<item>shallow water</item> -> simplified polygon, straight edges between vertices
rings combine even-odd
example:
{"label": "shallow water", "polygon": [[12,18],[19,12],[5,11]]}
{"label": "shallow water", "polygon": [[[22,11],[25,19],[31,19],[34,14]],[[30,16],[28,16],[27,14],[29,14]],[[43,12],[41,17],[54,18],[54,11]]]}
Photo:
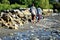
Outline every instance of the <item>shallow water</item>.
{"label": "shallow water", "polygon": [[[22,29],[22,30],[26,28],[27,30],[22,32],[14,32],[14,33],[10,33],[10,35],[6,35],[6,36],[4,36],[3,38],[1,38],[2,40],[60,40],[60,33],[56,30],[57,27],[60,27],[59,25],[58,25],[60,22],[59,21],[56,21],[57,20],[56,17],[55,18],[53,17],[52,18],[44,19],[44,20],[40,20],[41,22],[36,24],[36,25],[33,25],[32,27],[30,23],[27,25],[25,23],[24,28],[22,27],[20,29]],[[45,29],[44,26],[46,27],[49,27],[50,28],[50,25],[51,27],[55,27],[56,26],[56,27],[54,31],[53,29]],[[40,28],[40,25],[42,25],[42,28]],[[58,26],[56,26],[57,24]],[[45,25],[43,26],[43,25]],[[55,25],[55,26],[54,25]],[[30,26],[30,27],[29,26]],[[33,27],[34,26],[34,27]],[[36,27],[37,26],[37,27]]]}
{"label": "shallow water", "polygon": [[52,30],[47,30],[43,28],[44,29],[38,29],[28,30],[23,32],[19,32],[11,33],[10,35],[6,36],[3,37],[2,40],[52,40],[50,39],[55,40],[59,40],[60,39],[60,35],[59,35],[58,31],[54,30],[50,31]]}

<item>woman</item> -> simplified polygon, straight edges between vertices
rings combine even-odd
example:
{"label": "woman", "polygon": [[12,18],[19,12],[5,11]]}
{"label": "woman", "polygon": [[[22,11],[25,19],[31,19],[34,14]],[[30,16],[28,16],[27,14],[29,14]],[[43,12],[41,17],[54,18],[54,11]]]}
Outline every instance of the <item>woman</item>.
{"label": "woman", "polygon": [[30,9],[30,10],[32,17],[32,22],[34,23],[35,18],[36,20],[36,15],[37,11],[34,5],[34,3]]}
{"label": "woman", "polygon": [[39,22],[39,21],[42,17],[42,8],[41,10],[40,6],[38,6],[37,11],[37,22]]}

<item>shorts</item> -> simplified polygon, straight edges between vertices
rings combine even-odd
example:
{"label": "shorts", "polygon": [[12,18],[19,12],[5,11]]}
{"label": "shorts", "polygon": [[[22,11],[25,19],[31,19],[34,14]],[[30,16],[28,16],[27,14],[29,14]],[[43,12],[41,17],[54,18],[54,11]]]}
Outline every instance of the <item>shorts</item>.
{"label": "shorts", "polygon": [[32,20],[34,20],[36,16],[37,15],[32,14]]}
{"label": "shorts", "polygon": [[37,15],[39,21],[42,17],[42,15],[38,14]]}

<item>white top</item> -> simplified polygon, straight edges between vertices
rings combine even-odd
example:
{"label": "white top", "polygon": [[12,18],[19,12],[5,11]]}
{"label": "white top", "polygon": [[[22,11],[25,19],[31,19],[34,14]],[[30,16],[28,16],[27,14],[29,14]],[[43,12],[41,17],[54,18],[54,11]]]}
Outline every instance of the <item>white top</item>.
{"label": "white top", "polygon": [[37,14],[43,15],[42,14],[42,9],[41,8],[37,8]]}
{"label": "white top", "polygon": [[35,16],[37,12],[36,13],[36,9],[33,5],[31,8],[31,11]]}

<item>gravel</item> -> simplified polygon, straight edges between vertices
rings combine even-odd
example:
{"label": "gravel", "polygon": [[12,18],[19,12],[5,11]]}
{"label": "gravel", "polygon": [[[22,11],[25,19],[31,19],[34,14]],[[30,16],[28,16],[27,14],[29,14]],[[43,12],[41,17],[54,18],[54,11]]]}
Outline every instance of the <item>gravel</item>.
{"label": "gravel", "polygon": [[9,29],[1,27],[0,30],[0,39],[3,40],[9,40],[7,39],[12,40],[19,40],[17,39],[22,40],[50,40],[48,39],[53,40],[59,40],[60,38],[60,17],[59,19],[60,15],[56,15],[56,13],[53,17],[52,15],[43,19],[41,19],[39,23],[34,23],[34,24],[29,22],[28,24],[25,24],[21,27],[20,25],[18,30],[13,29]]}

